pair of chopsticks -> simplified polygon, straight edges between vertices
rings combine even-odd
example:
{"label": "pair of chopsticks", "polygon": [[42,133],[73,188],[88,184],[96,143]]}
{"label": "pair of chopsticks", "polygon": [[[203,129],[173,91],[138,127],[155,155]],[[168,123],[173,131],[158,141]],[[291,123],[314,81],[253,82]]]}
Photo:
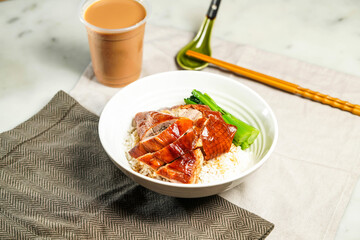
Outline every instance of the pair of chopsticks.
{"label": "pair of chopsticks", "polygon": [[360,116],[360,105],[352,104],[348,102],[317,92],[301,87],[298,85],[267,75],[248,69],[229,63],[211,57],[191,50],[189,50],[185,53],[189,56],[215,65],[226,69],[239,74],[246,77],[257,81],[271,86],[282,90],[288,92],[305,97],[314,101],[329,105],[354,114]]}

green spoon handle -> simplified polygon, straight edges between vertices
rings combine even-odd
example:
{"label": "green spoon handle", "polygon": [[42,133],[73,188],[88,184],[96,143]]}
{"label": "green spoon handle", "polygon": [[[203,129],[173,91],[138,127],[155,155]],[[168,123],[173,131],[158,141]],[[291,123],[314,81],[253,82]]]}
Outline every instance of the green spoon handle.
{"label": "green spoon handle", "polygon": [[207,13],[207,17],[210,19],[214,19],[216,17],[221,1],[222,0],[212,0],[209,8]]}

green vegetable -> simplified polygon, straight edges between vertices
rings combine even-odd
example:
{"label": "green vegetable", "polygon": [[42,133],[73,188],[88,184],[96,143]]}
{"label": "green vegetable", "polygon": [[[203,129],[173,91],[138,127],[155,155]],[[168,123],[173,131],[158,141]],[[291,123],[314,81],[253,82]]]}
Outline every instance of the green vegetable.
{"label": "green vegetable", "polygon": [[188,104],[203,104],[199,99],[192,95],[192,96],[189,97],[191,98],[184,99],[185,103]]}
{"label": "green vegetable", "polygon": [[237,127],[237,131],[235,134],[233,141],[234,145],[239,146],[244,150],[248,148],[255,140],[259,133],[259,130],[251,126],[235,117],[231,114],[226,111],[216,104],[216,103],[208,94],[204,93],[204,94],[197,90],[192,90],[192,94],[189,98],[185,98],[184,100],[186,104],[201,104],[209,106],[211,110],[220,112],[223,118],[226,123],[231,124]]}

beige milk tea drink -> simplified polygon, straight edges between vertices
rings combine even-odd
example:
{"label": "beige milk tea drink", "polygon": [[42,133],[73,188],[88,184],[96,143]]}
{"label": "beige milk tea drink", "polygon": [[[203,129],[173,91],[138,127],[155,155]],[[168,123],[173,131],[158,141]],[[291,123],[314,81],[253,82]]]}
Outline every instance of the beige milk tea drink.
{"label": "beige milk tea drink", "polygon": [[122,87],[138,79],[141,72],[144,34],[145,24],[149,10],[149,6],[146,1],[126,0],[90,0],[84,1],[81,6],[80,17],[86,26],[92,63],[95,74],[99,82],[105,85],[115,87]]}

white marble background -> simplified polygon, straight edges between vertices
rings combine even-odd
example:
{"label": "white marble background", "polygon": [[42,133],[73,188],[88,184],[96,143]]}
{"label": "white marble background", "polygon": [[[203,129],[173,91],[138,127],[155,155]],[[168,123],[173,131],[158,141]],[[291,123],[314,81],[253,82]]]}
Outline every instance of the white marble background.
{"label": "white marble background", "polygon": [[[11,129],[37,112],[60,89],[69,92],[74,86],[90,60],[85,30],[79,20],[77,15],[79,0],[9,0],[0,2],[0,132]],[[223,0],[214,26],[213,37],[237,43],[250,45],[254,47],[290,57],[360,77],[360,0],[354,0]],[[210,0],[152,0],[153,9],[149,24],[172,27],[192,32],[196,32],[202,21],[209,5]],[[338,231],[336,239],[360,239],[360,183],[358,183]]]}

